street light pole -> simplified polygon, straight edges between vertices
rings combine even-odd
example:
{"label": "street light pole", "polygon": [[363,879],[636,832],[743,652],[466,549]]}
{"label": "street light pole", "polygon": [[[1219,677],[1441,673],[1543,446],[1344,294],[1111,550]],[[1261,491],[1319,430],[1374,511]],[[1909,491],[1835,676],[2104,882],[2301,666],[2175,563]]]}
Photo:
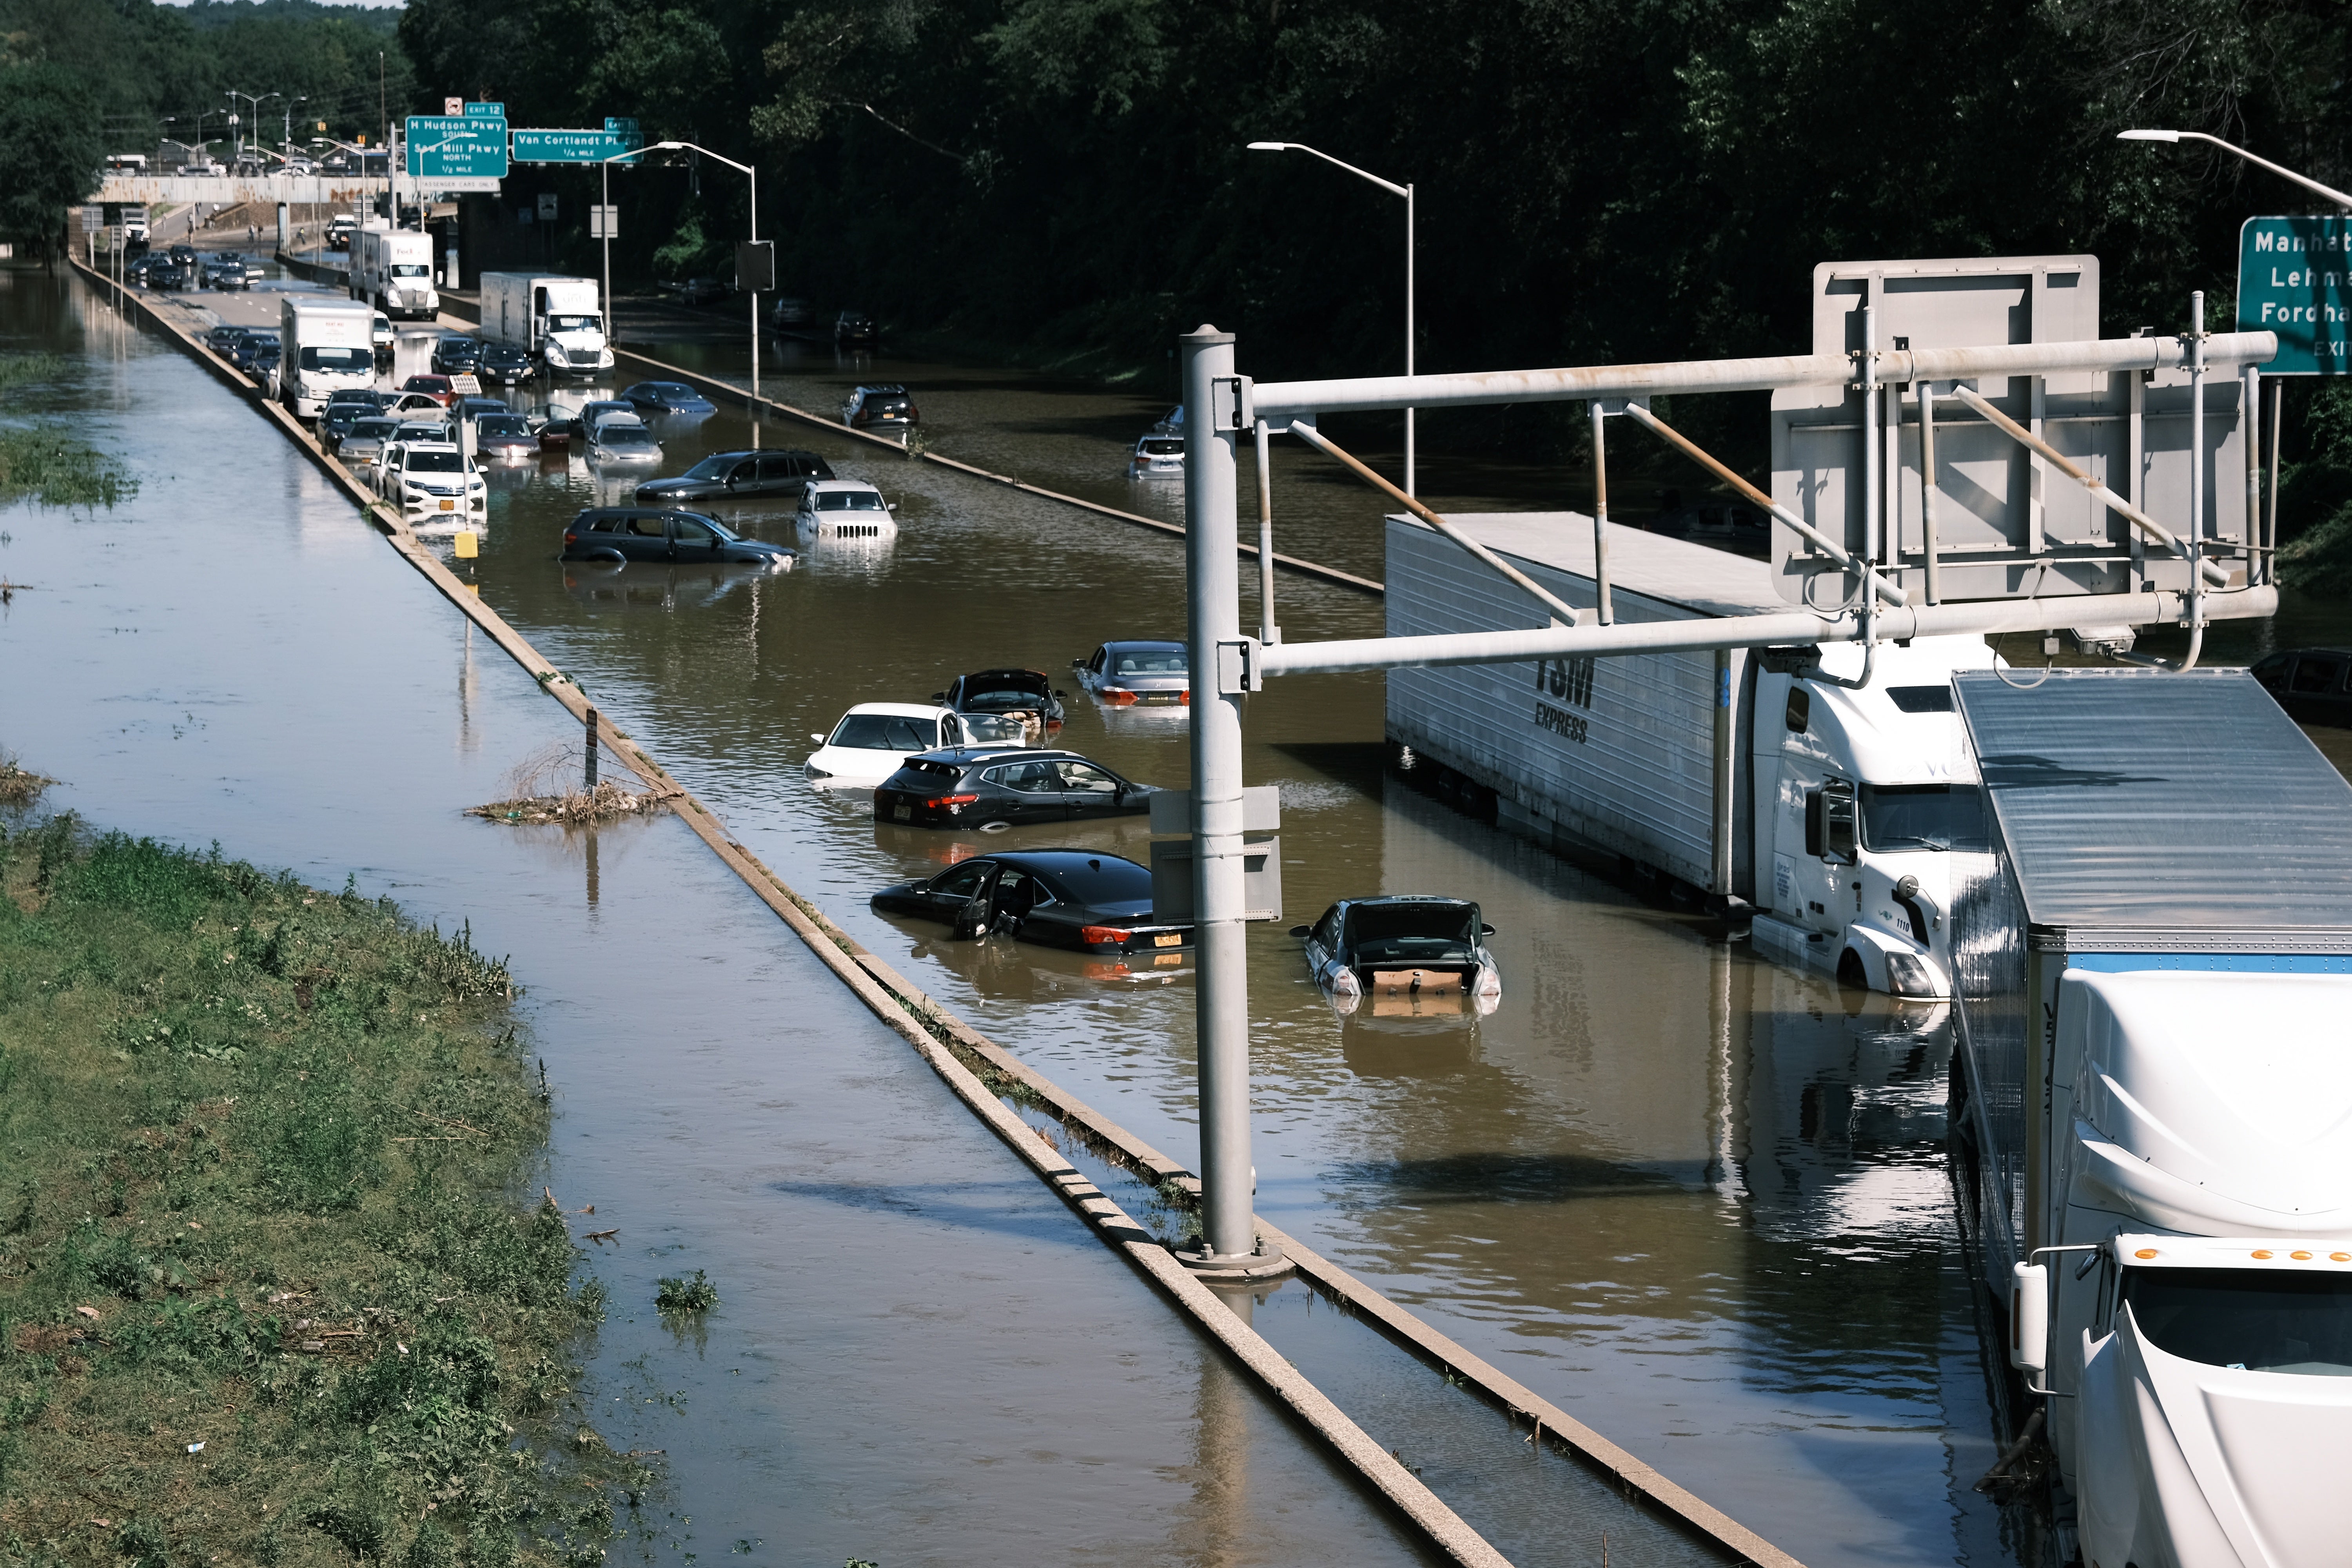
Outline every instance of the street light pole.
{"label": "street light pole", "polygon": [[[758,244],[757,173],[755,168],[691,142],[664,140],[642,151],[688,150],[716,160],[747,174],[751,183],[751,243],[755,248]],[[760,395],[760,343],[758,321],[758,289],[750,292],[751,362],[751,393],[755,400]]]}
{"label": "street light pole", "polygon": [[[1405,374],[1409,377],[1415,374],[1416,353],[1415,291],[1415,235],[1416,215],[1415,186],[1410,183],[1401,185],[1378,176],[1306,144],[1276,142],[1254,142],[1246,145],[1250,151],[1300,151],[1340,168],[1405,200],[1408,208],[1405,238]],[[1416,471],[1415,412],[1410,407],[1403,410],[1404,426],[1403,490],[1409,495],[1417,495]]]}
{"label": "street light pole", "polygon": [[2184,140],[2204,142],[2304,187],[2348,210],[2352,210],[2352,196],[2258,156],[2244,149],[2206,133],[2158,129],[2128,129],[2116,133],[2119,140],[2176,143]]}

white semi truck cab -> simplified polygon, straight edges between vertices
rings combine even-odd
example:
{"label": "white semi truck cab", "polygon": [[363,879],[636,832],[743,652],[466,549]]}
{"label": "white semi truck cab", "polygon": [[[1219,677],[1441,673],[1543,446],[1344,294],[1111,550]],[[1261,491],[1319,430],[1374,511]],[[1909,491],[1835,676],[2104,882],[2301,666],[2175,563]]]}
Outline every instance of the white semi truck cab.
{"label": "white semi truck cab", "polygon": [[1964,1193],[1981,1238],[1990,1284],[2009,1305],[2008,1359],[2046,1412],[2061,1527],[2075,1532],[2083,1562],[2108,1568],[2298,1568],[2348,1560],[2338,1500],[2352,1447],[2352,789],[2243,670],[2201,673],[2059,671],[2038,689],[2006,689],[1970,675],[1955,682],[1989,805],[1986,852],[1962,857],[1955,911]]}
{"label": "white semi truck cab", "polygon": [[279,395],[286,406],[304,420],[317,417],[334,391],[347,388],[366,389],[374,384],[373,311],[365,302],[328,297],[287,295],[281,306]]}
{"label": "white semi truck cab", "polygon": [[441,305],[434,281],[433,236],[425,232],[371,227],[360,230],[352,237],[350,287],[353,298],[367,301],[394,319],[436,320]]}
{"label": "white semi truck cab", "polygon": [[592,377],[613,368],[614,357],[604,333],[597,283],[593,279],[516,273],[484,273],[480,279],[483,337],[522,346],[553,375]]}

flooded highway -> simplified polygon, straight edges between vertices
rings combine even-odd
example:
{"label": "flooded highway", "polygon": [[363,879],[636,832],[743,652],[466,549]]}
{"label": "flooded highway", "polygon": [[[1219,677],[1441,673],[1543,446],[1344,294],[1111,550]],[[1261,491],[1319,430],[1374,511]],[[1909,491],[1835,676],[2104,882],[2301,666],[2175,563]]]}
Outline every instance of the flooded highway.
{"label": "flooded highway", "polygon": [[[1990,1381],[1943,1158],[1949,1033],[1943,1014],[1777,969],[1698,911],[1466,818],[1390,766],[1378,676],[1285,679],[1250,701],[1248,778],[1282,791],[1284,919],[1250,938],[1260,1212],[1811,1565],[2019,1562],[2017,1524],[1971,1488],[1996,1458]],[[850,703],[925,700],[965,671],[1015,665],[1053,672],[1072,696],[1061,743],[1152,784],[1185,784],[1184,712],[1104,707],[1078,693],[1069,665],[1105,639],[1181,635],[1181,542],[796,424],[751,424],[726,407],[701,418],[656,420],[660,466],[607,474],[570,455],[495,468],[482,557],[464,563],[487,600],[718,811],[736,837],[856,937],[999,1042],[1179,1159],[1194,1158],[1191,989],[1185,964],[1115,963],[877,916],[870,894],[982,849],[1066,844],[1145,858],[1142,819],[956,836],[877,825],[865,796],[814,789],[799,764]],[[1597,1561],[1598,1501],[1563,1460],[1495,1461],[1496,1417],[1374,1346],[1296,1281],[1254,1306],[1258,1329],[1501,1548],[1525,1563]],[[898,503],[898,538],[806,547],[791,573],[559,563],[561,529],[583,504],[626,500],[639,480],[751,444],[806,447]],[[785,348],[765,371],[770,394],[826,409],[861,380],[907,383],[934,450],[1127,510],[1180,519],[1181,484],[1123,479],[1125,451],[1169,402],[1012,373]],[[1434,892],[1479,901],[1505,976],[1501,1008],[1479,1019],[1340,1018],[1309,982],[1286,924],[1311,921],[1337,897]],[[279,530],[323,529],[384,555],[257,418],[152,339],[125,353],[200,416],[186,429],[144,431],[119,390],[109,418],[138,468],[268,472]],[[617,898],[635,905],[615,947],[703,954],[716,938],[696,922],[718,875],[660,824],[542,849],[609,921]],[[1377,579],[1381,506],[1315,458],[1277,455],[1277,547]],[[798,1095],[792,1075],[631,1149],[646,1158],[773,1159],[780,1131],[747,1112],[762,1094]],[[814,1037],[875,1033],[820,977],[726,997],[746,1034],[792,1023]],[[1475,466],[1435,462],[1423,491],[1444,507],[1580,504],[1573,476],[1501,469],[1474,491]],[[1285,574],[1278,617],[1292,640],[1377,634],[1378,598]],[[688,323],[657,344],[650,315],[623,341],[672,362],[740,374],[741,349]],[[459,843],[480,844],[480,826],[437,826],[421,842],[440,908],[474,907]],[[815,973],[786,931],[753,921],[723,928],[737,963]],[[615,1059],[596,1115],[560,1133],[559,1163],[614,1134],[631,1091]],[[467,754],[476,795],[556,719],[551,708]],[[1196,1372],[1181,1399],[1196,1435],[1254,1400]],[[450,683],[447,647],[369,678],[386,694]],[[1057,1311],[1041,1289],[1005,1310],[1049,1368]],[[745,533],[796,546],[786,505],[717,508]],[[1629,1562],[1696,1560],[1693,1548],[1657,1529],[1612,1548]],[[1127,1330],[1164,1346],[1185,1337],[1132,1286]],[[1369,1558],[1327,1499],[1311,1554]],[[2333,612],[2303,605],[2274,633],[2284,645],[2327,639]],[[405,333],[392,382],[422,369],[431,333]],[[845,1079],[814,1110],[870,1118]],[[2270,631],[2231,627],[2220,657],[2244,658]],[[645,1071],[669,1074],[671,1046],[643,1043]],[[209,800],[169,818],[202,837]],[[1136,1373],[1163,1394],[1181,1381],[1164,1368]],[[12,333],[50,331],[12,302]],[[618,973],[592,987],[618,999],[635,988]],[[637,378],[560,394],[568,406]],[[937,1121],[913,1138],[979,1138]]]}

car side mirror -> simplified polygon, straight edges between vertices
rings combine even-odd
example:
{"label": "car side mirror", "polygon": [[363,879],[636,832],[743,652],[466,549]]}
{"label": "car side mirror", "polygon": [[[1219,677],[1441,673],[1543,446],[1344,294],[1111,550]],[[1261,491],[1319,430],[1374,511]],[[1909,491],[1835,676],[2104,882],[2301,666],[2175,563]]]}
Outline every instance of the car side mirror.
{"label": "car side mirror", "polygon": [[1288,928],[1288,935],[1294,938],[1304,940],[1311,934],[1311,929],[1308,925],[1301,924]]}
{"label": "car side mirror", "polygon": [[2011,1311],[2011,1338],[2008,1354],[2013,1367],[2027,1373],[2029,1384],[2032,1374],[2046,1369],[2049,1331],[2049,1290],[2046,1266],[2026,1262],[2013,1265]]}
{"label": "car side mirror", "polygon": [[815,732],[810,732],[809,739],[823,745],[825,738],[823,734]]}
{"label": "car side mirror", "polygon": [[1481,924],[1480,931],[1481,937],[1489,937],[1496,934],[1496,928],[1490,924]]}
{"label": "car side mirror", "polygon": [[1083,670],[1086,667],[1086,661],[1078,658],[1073,658],[1070,662],[1071,668]]}
{"label": "car side mirror", "polygon": [[1068,695],[1066,691],[1059,689],[1053,689],[1051,695],[1056,699],[1066,699]]}
{"label": "car side mirror", "polygon": [[930,697],[931,701],[937,703],[945,701],[945,692],[933,692]]}

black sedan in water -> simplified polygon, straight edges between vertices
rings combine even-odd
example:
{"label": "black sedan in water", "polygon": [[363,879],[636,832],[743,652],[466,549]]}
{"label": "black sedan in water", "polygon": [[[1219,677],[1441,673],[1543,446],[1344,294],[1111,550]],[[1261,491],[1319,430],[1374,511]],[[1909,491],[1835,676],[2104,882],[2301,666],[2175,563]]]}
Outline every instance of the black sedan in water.
{"label": "black sedan in water", "polygon": [[695,414],[708,415],[716,412],[716,405],[688,384],[673,382],[641,382],[622,390],[619,398],[635,405],[641,415]]}
{"label": "black sedan in water", "polygon": [[1149,868],[1124,858],[1084,850],[1050,849],[1008,852],[967,859],[930,879],[888,887],[872,897],[872,906],[879,912],[936,921],[950,925],[959,938],[1004,932],[1024,941],[1099,953],[1164,952],[1173,955],[1191,943],[1191,926],[1153,920],[1152,880]]}
{"label": "black sedan in water", "polygon": [[533,379],[537,368],[529,353],[519,345],[499,342],[485,345],[475,366],[474,373],[484,386],[494,384],[505,387],[517,387]]}
{"label": "black sedan in water", "polygon": [[732,450],[706,457],[680,476],[646,481],[635,489],[636,500],[650,504],[768,497],[797,497],[810,479],[830,479],[835,477],[827,461],[814,452],[794,449]]}
{"label": "black sedan in water", "polygon": [[1155,787],[1133,782],[1078,754],[1066,751],[990,746],[940,749],[909,758],[875,791],[875,816],[878,823],[929,827],[981,828],[1148,813]]}

